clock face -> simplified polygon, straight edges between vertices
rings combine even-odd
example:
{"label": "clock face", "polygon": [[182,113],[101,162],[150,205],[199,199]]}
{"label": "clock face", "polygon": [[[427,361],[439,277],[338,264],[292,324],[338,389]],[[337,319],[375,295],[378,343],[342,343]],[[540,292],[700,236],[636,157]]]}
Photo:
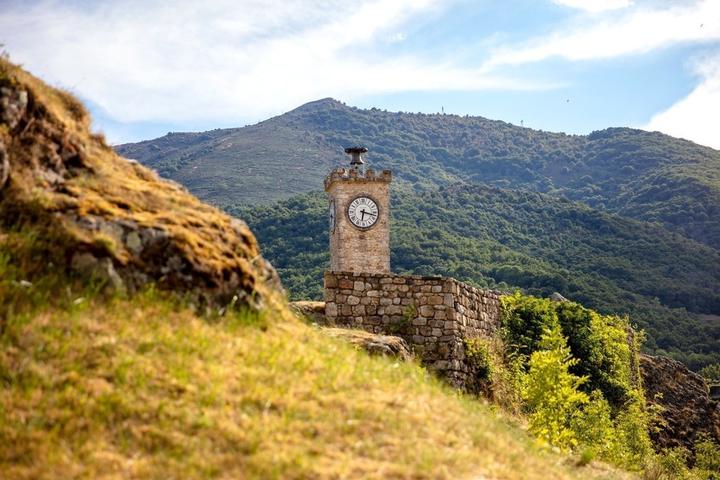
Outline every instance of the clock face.
{"label": "clock face", "polygon": [[375,201],[368,197],[360,196],[351,201],[348,207],[348,216],[352,224],[359,228],[370,228],[377,222],[379,215],[379,209]]}
{"label": "clock face", "polygon": [[329,228],[331,233],[334,232],[335,228],[335,202],[331,200],[329,208]]}

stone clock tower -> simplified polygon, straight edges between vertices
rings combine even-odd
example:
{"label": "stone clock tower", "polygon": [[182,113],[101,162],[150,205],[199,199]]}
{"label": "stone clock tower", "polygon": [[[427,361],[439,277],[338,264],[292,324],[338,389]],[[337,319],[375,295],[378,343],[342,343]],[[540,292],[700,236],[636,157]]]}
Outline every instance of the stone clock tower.
{"label": "stone clock tower", "polygon": [[371,169],[366,169],[360,154],[368,151],[363,146],[344,149],[352,158],[350,169],[342,168],[334,170],[326,177],[324,185],[329,198],[330,271],[339,272],[390,273],[389,224],[389,185],[391,181],[391,172],[387,169],[378,174]]}

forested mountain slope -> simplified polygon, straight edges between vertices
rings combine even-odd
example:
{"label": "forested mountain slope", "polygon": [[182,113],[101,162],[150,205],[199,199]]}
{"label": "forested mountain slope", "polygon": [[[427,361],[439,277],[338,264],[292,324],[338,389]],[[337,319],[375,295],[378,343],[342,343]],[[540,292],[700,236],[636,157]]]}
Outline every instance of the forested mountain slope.
{"label": "forested mountain slope", "polygon": [[139,160],[187,186],[200,197],[220,205],[263,203],[318,189],[327,170],[342,161],[341,147],[353,144],[369,146],[368,160],[373,164],[392,169],[398,179],[416,184],[448,185],[457,182],[482,182],[504,187],[520,187],[567,197],[603,209],[636,219],[661,222],[685,235],[716,248],[720,245],[720,152],[690,142],[665,135],[624,128],[613,128],[582,136],[537,131],[479,117],[398,113],[353,108],[331,99],[323,99],[253,126],[200,133],[174,133],[158,139],[115,147],[122,155]]}
{"label": "forested mountain slope", "polygon": [[[452,185],[438,189],[434,187],[424,189],[396,188],[392,200],[391,257],[393,271],[404,273],[448,275],[476,285],[505,288],[520,287],[534,294],[547,295],[555,291],[604,312],[626,314],[649,332],[648,348],[653,351],[666,351],[695,367],[720,359],[720,324],[701,320],[697,314],[720,312],[720,254],[711,248],[655,225],[619,217],[577,203],[530,191],[515,191],[484,186]],[[310,193],[269,206],[237,207],[229,210],[245,218],[263,245],[263,252],[277,268],[285,285],[295,298],[321,298],[322,272],[328,265],[326,201],[322,193]]]}

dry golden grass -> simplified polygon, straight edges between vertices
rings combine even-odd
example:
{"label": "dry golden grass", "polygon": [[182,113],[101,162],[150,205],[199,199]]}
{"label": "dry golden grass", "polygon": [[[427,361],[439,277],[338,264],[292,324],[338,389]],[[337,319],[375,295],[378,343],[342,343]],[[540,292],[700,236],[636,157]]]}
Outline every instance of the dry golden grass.
{"label": "dry golden grass", "polygon": [[0,339],[0,479],[108,478],[494,478],[501,479],[626,478],[620,473],[603,466],[575,467],[573,459],[542,451],[516,424],[482,402],[462,396],[444,386],[416,364],[371,357],[296,320],[280,303],[261,315],[235,314],[214,321],[199,318],[189,311],[148,295],[133,301],[119,300],[108,303],[81,301],[68,311],[50,310],[9,320]]}

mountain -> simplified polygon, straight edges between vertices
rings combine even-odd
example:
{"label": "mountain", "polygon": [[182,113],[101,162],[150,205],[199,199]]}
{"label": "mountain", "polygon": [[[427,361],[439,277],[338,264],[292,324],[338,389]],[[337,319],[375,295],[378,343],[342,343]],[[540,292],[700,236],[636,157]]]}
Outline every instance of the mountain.
{"label": "mountain", "polygon": [[[532,294],[545,296],[556,292],[605,313],[627,314],[648,333],[647,350],[673,355],[695,368],[720,360],[720,322],[711,320],[709,314],[720,312],[720,254],[714,249],[653,224],[625,218],[538,192],[502,189],[488,186],[459,184],[440,188],[431,187],[420,191],[410,188],[396,188],[392,195],[391,260],[393,271],[422,275],[437,274],[451,276],[478,286],[506,289],[521,288]],[[326,203],[323,193],[309,193],[267,206],[240,207],[229,210],[247,221],[264,247],[263,252],[275,266],[293,298],[322,298],[322,272],[329,266]]]}
{"label": "mountain", "polygon": [[398,179],[409,183],[441,186],[459,182],[481,182],[503,187],[530,189],[584,202],[591,206],[636,219],[660,223],[698,241],[720,249],[720,151],[658,133],[624,128],[613,128],[582,136],[538,131],[480,117],[395,113],[374,109],[366,110],[350,107],[331,99],[323,99],[252,126],[199,133],[172,133],[154,140],[117,146],[117,152],[154,168],[162,175],[182,183],[201,198],[222,206],[240,203],[257,204],[319,189],[326,171],[343,161],[340,153],[343,146],[361,144],[371,149],[366,158],[373,164],[392,169]]}

